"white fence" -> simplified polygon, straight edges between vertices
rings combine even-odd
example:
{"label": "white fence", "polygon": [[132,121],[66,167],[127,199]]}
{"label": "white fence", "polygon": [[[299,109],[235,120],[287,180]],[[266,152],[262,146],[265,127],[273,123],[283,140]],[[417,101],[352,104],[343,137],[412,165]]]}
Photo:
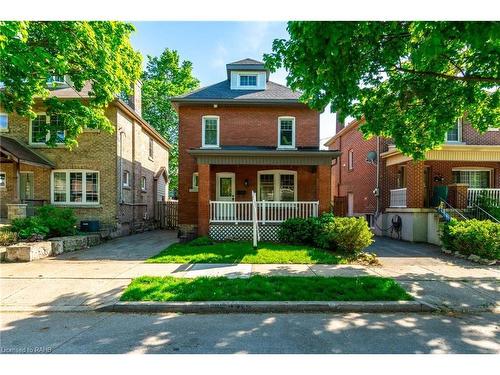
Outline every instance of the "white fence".
{"label": "white fence", "polygon": [[500,188],[468,188],[467,197],[468,205],[470,205],[477,202],[480,196],[484,196],[488,198],[495,204],[496,201],[496,207],[500,207]]}
{"label": "white fence", "polygon": [[[279,223],[291,218],[301,217],[302,218],[314,217],[318,216],[318,212],[319,202],[315,201],[291,202],[257,201],[257,220],[261,223]],[[253,218],[251,201],[234,202],[220,201],[210,201],[210,223],[251,223]]]}
{"label": "white fence", "polygon": [[399,189],[394,189],[390,190],[390,207],[397,207],[402,208],[407,207],[407,189],[405,188],[401,188]]}

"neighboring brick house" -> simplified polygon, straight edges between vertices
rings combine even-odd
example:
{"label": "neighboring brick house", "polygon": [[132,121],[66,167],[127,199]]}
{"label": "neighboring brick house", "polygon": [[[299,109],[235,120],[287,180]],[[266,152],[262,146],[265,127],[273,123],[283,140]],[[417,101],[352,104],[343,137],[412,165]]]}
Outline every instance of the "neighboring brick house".
{"label": "neighboring brick house", "polygon": [[332,189],[334,200],[340,204],[345,203],[344,214],[356,216],[366,216],[376,231],[380,234],[390,227],[392,219],[396,214],[403,219],[401,238],[413,241],[439,242],[436,233],[436,212],[433,207],[439,203],[439,186],[445,186],[444,191],[449,190],[446,199],[451,206],[461,209],[471,203],[481,191],[500,200],[500,130],[492,128],[483,134],[478,133],[466,120],[460,118],[455,128],[448,132],[444,144],[438,149],[426,152],[424,161],[415,162],[395,148],[390,139],[379,137],[364,139],[359,128],[364,121],[353,121],[346,126],[337,123],[336,135],[324,144],[331,149],[342,151],[342,156],[333,168]]}
{"label": "neighboring brick house", "polygon": [[272,225],[292,216],[311,216],[331,209],[330,181],[332,160],[338,156],[338,152],[319,150],[319,114],[299,101],[299,94],[284,86],[269,81],[269,73],[262,62],[249,59],[227,64],[227,80],[172,99],[179,116],[179,223],[182,232],[196,232],[201,235],[210,234],[217,238],[237,237],[246,238],[250,234],[248,224],[252,217],[251,209],[252,191],[256,192],[259,207],[258,216],[261,224],[270,224],[262,230],[263,236],[274,237],[276,232]]}
{"label": "neighboring brick house", "polygon": [[[106,108],[106,115],[115,128],[113,132],[86,129],[77,138],[78,146],[70,151],[64,144],[64,131],[60,133],[61,143],[51,149],[45,143],[47,135],[40,128],[40,123],[58,120],[46,115],[41,101],[37,101],[34,110],[38,115],[34,121],[13,113],[8,114],[0,107],[0,200],[0,216],[5,219],[9,215],[22,214],[26,209],[28,215],[32,215],[37,205],[48,204],[73,208],[79,220],[99,220],[102,226],[117,235],[129,233],[153,222],[157,201],[166,199],[168,190],[168,151],[170,146],[160,134],[141,117],[141,89],[139,83],[134,86],[133,94],[128,100],[116,99]],[[56,88],[51,89],[51,95],[64,99],[86,98],[91,86],[87,84],[81,92],[77,92],[63,80]]]}

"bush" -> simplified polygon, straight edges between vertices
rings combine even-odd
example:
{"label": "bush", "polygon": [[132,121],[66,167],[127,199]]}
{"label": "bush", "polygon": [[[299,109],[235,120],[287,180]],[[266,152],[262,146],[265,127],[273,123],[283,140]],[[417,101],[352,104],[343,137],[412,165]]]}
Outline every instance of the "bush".
{"label": "bush", "polygon": [[320,232],[315,241],[318,247],[334,251],[338,251],[351,256],[357,256],[368,246],[373,242],[373,234],[364,218],[346,217],[337,217],[331,221],[323,224]]}
{"label": "bush", "polygon": [[14,219],[12,222],[12,231],[17,232],[21,238],[28,239],[28,238],[41,239],[48,237],[54,237],[71,235],[77,233],[75,228],[77,220],[72,209],[66,208],[60,208],[52,206],[43,206],[38,209],[36,216],[19,219]]}
{"label": "bush", "polygon": [[8,246],[17,242],[18,240],[18,235],[17,233],[10,230],[5,230],[5,229],[0,231],[0,246]]}
{"label": "bush", "polygon": [[278,233],[279,241],[292,244],[301,244],[314,245],[315,241],[314,240],[321,230],[322,226],[327,223],[331,222],[334,218],[333,214],[324,213],[319,217],[313,217],[305,219],[303,218],[291,218],[281,223]]}
{"label": "bush", "polygon": [[213,245],[214,243],[214,242],[210,237],[206,236],[201,236],[189,242],[189,245],[192,246],[206,246]]}
{"label": "bush", "polygon": [[443,225],[441,233],[441,239],[444,247],[449,250],[457,251],[466,256],[472,255],[476,255],[482,258],[500,260],[500,224],[487,220],[478,220],[474,219],[470,220],[458,221],[453,219]]}
{"label": "bush", "polygon": [[484,210],[489,214],[498,220],[500,220],[500,206],[498,206],[498,202],[494,199],[489,197],[484,194],[481,194],[477,202],[478,206],[482,208]]}

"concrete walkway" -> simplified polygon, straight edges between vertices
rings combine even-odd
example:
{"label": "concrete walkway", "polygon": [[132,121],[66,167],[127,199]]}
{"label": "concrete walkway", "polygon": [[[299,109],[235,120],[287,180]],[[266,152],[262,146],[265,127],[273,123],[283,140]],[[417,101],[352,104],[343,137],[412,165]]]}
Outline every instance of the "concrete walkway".
{"label": "concrete walkway", "polygon": [[317,276],[376,276],[393,277],[413,295],[431,303],[455,309],[480,309],[497,305],[500,298],[500,268],[477,265],[467,261],[445,256],[435,246],[406,243],[379,237],[369,250],[379,255],[382,266],[368,267],[357,265],[300,265],[278,264],[148,264],[143,261],[178,240],[174,231],[154,231],[116,239],[96,247],[30,263],[0,264],[0,310],[9,311],[68,310],[72,311],[87,310],[116,301],[123,290],[133,278],[144,275],[155,276],[195,277],[202,276],[248,277],[255,275]]}

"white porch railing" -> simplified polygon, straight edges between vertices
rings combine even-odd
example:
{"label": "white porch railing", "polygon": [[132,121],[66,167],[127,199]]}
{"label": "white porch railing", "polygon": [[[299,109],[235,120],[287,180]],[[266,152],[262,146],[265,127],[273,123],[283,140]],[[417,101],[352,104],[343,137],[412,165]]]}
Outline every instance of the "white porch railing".
{"label": "white porch railing", "polygon": [[[315,201],[287,202],[263,201],[257,201],[257,221],[263,223],[279,223],[291,218],[301,217],[305,218],[318,216],[319,202]],[[251,223],[253,218],[252,211],[252,201],[233,202],[221,201],[210,201],[210,206],[209,221],[212,223]]]}
{"label": "white porch railing", "polygon": [[477,203],[479,197],[483,195],[488,198],[493,202],[496,202],[496,206],[500,206],[500,188],[468,188],[467,197],[468,205],[471,205],[473,203]]}
{"label": "white porch railing", "polygon": [[398,189],[391,189],[390,192],[390,207],[402,208],[407,207],[407,189],[405,188],[402,188]]}

